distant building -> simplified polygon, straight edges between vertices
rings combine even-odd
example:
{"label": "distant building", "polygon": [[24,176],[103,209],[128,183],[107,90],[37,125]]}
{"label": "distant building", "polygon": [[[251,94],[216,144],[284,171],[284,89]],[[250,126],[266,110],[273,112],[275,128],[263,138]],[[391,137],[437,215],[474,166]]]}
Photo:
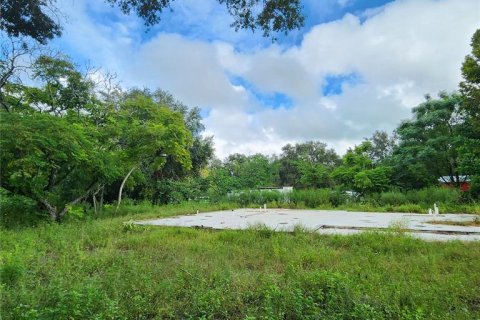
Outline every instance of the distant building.
{"label": "distant building", "polygon": [[293,191],[293,187],[291,186],[285,186],[283,187],[258,187],[259,191],[276,191],[282,193],[288,193]]}
{"label": "distant building", "polygon": [[457,178],[453,176],[453,181],[450,176],[443,176],[438,179],[438,181],[442,186],[447,187],[455,187],[459,184],[460,190],[463,192],[470,190],[471,185],[471,181],[468,175],[461,175],[459,176],[458,177],[458,181],[456,180]]}

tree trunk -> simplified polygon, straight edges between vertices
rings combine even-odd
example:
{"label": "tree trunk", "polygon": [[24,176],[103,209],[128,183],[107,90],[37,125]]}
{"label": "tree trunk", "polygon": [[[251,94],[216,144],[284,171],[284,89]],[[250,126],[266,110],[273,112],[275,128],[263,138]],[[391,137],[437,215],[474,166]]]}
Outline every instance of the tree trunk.
{"label": "tree trunk", "polygon": [[92,197],[94,209],[94,215],[97,216],[97,205],[96,198],[96,194],[93,194]]}
{"label": "tree trunk", "polygon": [[49,213],[50,217],[52,221],[59,221],[59,217],[58,213],[57,208],[49,203],[48,200],[44,199],[42,199],[41,202],[47,209]]}
{"label": "tree trunk", "polygon": [[100,202],[99,206],[101,214],[103,211],[104,195],[104,186],[102,186],[100,198]]}
{"label": "tree trunk", "polygon": [[102,190],[103,192],[104,185],[101,185],[96,191],[92,192],[92,199],[94,207],[94,212],[96,216],[98,213],[97,199],[96,197],[98,193]]}
{"label": "tree trunk", "polygon": [[58,222],[59,222],[68,211],[68,205],[75,205],[86,197],[92,192],[92,188],[90,188],[81,196],[65,204],[62,210],[63,211],[58,211],[57,207],[49,203],[47,199],[41,199],[40,201],[47,209],[49,213],[52,220]]}
{"label": "tree trunk", "polygon": [[123,180],[119,190],[117,205],[115,212],[115,214],[118,210],[120,206],[121,202],[123,189],[126,182],[129,177],[136,168],[137,167],[133,167],[127,174]]}

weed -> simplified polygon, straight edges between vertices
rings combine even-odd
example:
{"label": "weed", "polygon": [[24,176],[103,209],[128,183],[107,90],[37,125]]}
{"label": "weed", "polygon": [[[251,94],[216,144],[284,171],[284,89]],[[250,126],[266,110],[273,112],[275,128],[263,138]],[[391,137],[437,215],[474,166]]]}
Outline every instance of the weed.
{"label": "weed", "polygon": [[407,231],[409,227],[409,223],[408,219],[404,218],[401,219],[397,220],[396,220],[389,223],[389,225],[388,229],[393,232],[402,234],[406,232]]}

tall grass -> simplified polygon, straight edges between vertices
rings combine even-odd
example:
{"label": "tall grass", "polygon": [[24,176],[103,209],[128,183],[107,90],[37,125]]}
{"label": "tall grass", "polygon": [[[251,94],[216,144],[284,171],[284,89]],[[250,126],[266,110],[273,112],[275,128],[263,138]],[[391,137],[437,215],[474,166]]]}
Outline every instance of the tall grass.
{"label": "tall grass", "polygon": [[374,193],[361,196],[357,194],[344,192],[340,190],[330,189],[319,189],[297,190],[285,195],[277,192],[264,192],[254,191],[240,192],[223,200],[235,203],[241,207],[269,205],[271,207],[304,208],[333,209],[335,208],[347,210],[394,212],[407,212],[426,213],[429,208],[433,208],[435,202],[440,208],[441,212],[462,213],[480,213],[480,205],[474,202],[470,203],[463,203],[462,193],[458,190],[445,188],[432,187],[420,190],[402,191],[388,191],[380,193]]}
{"label": "tall grass", "polygon": [[147,217],[175,215],[193,209],[187,206],[169,206],[146,212],[126,207],[125,216],[85,221],[73,221],[62,224],[45,224],[20,230],[3,230],[0,251],[0,318],[5,319],[324,319],[475,319],[479,318],[480,277],[480,247],[478,243],[449,242],[445,243],[426,242],[401,235],[368,233],[351,236],[326,236],[308,232],[299,228],[294,233],[278,233],[259,227],[244,231],[214,231],[183,228],[152,227],[124,228],[125,220]]}

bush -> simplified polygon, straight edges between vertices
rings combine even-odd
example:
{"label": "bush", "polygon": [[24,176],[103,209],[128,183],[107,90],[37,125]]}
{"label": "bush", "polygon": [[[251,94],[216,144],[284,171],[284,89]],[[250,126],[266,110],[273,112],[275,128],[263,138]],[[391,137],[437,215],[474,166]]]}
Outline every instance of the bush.
{"label": "bush", "polygon": [[406,193],[406,197],[409,203],[422,204],[426,205],[433,206],[433,203],[442,204],[458,204],[461,199],[461,191],[455,188],[430,187],[419,190],[409,191]]}
{"label": "bush", "polygon": [[391,211],[406,213],[425,213],[428,211],[420,206],[421,205],[415,204],[404,204],[393,208],[393,210]]}
{"label": "bush", "polygon": [[243,207],[254,206],[263,206],[264,204],[273,203],[280,205],[287,202],[287,198],[282,193],[275,191],[242,191],[233,194],[228,197],[228,201],[234,202]]}
{"label": "bush", "polygon": [[348,199],[348,196],[343,192],[339,190],[334,190],[330,192],[330,204],[331,202],[332,206],[337,207],[341,205],[346,203]]}
{"label": "bush", "polygon": [[42,213],[37,206],[37,204],[32,199],[19,195],[15,195],[0,187],[0,225],[8,228],[18,226],[30,226],[35,224],[40,221]]}
{"label": "bush", "polygon": [[385,192],[381,193],[379,198],[378,201],[380,205],[392,205],[396,206],[406,204],[408,203],[407,197],[406,197],[405,193],[404,193],[397,191],[391,191],[389,192]]}
{"label": "bush", "polygon": [[291,200],[294,204],[298,205],[299,204],[304,203],[306,207],[315,208],[321,205],[331,205],[330,199],[330,195],[331,191],[328,189],[308,189],[306,190],[294,190],[291,195]]}

